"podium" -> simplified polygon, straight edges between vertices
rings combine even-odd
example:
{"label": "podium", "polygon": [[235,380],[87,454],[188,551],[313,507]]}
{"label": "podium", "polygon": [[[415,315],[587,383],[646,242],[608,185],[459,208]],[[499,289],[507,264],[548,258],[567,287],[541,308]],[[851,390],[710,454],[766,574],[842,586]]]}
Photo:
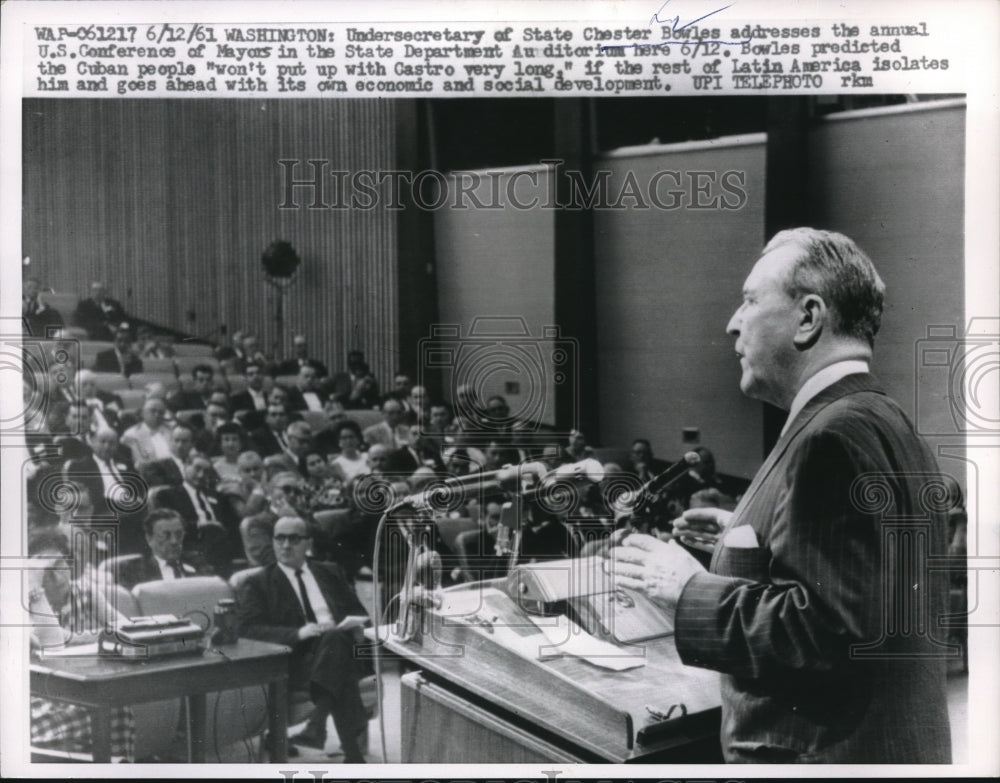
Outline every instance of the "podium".
{"label": "podium", "polygon": [[[455,586],[442,591],[442,606],[418,610],[418,631],[414,639],[402,640],[385,625],[373,632],[389,651],[402,659],[410,672],[402,677],[402,759],[404,763],[507,763],[553,761],[588,763],[722,763],[719,741],[720,699],[717,673],[682,665],[671,636],[618,646],[610,662],[633,666],[620,671],[602,666],[599,656],[590,660],[564,653],[569,644],[553,643],[553,631],[543,632],[518,604],[505,596],[504,579]],[[556,623],[556,618],[541,618],[541,624]]]}

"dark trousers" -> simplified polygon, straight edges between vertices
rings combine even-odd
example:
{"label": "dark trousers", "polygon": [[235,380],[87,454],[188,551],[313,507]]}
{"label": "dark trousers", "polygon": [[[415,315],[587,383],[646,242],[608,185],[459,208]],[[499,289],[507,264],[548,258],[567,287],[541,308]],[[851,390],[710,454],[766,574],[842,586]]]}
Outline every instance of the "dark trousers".
{"label": "dark trousers", "polygon": [[355,656],[356,636],[352,630],[330,630],[318,637],[308,641],[305,647],[301,666],[294,666],[290,679],[293,688],[308,688],[311,699],[319,711],[331,714],[346,757],[350,757],[354,752],[359,754],[358,737],[367,725],[368,720],[361,697],[358,683],[362,673],[362,662]]}

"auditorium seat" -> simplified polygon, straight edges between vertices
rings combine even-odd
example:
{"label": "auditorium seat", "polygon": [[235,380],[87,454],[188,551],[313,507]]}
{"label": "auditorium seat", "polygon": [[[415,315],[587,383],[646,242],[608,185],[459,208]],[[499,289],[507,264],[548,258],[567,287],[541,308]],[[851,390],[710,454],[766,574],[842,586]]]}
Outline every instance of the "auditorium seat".
{"label": "auditorium seat", "polygon": [[142,359],[144,372],[151,372],[174,373],[174,360],[171,358],[147,357]]}
{"label": "auditorium seat", "polygon": [[225,382],[229,388],[228,394],[237,394],[246,390],[248,385],[245,375],[229,374],[225,378]]}
{"label": "auditorium seat", "polygon": [[144,371],[130,376],[131,389],[143,389],[151,383],[161,383],[168,389],[177,383],[176,375],[172,372],[148,372]]}
{"label": "auditorium seat", "polygon": [[195,367],[201,365],[206,365],[211,366],[215,375],[220,375],[220,369],[219,363],[213,356],[185,356],[179,355],[175,357],[174,362],[178,376],[187,378],[190,377]]}
{"label": "auditorium seat", "polygon": [[[136,586],[133,591],[143,615],[170,614],[186,618],[211,631],[215,606],[219,600],[234,598],[234,593],[227,582],[216,576],[197,576],[179,580],[144,583]],[[260,687],[247,687],[219,693],[210,693],[207,697],[207,748],[220,747],[261,734],[266,723],[266,703],[265,690]],[[158,730],[165,734],[163,723]],[[137,735],[140,726],[137,713]]]}
{"label": "auditorium seat", "polygon": [[229,584],[235,596],[239,594],[239,590],[244,581],[251,575],[261,570],[263,566],[255,566],[234,572],[229,579]]}
{"label": "auditorium seat", "polygon": [[311,428],[314,436],[319,432],[330,428],[331,424],[329,419],[326,413],[322,411],[317,411],[305,410],[300,412],[302,418]]}
{"label": "auditorium seat", "polygon": [[137,411],[141,410],[144,403],[146,395],[144,389],[131,388],[133,389],[122,389],[116,392],[122,401],[124,410]]}
{"label": "auditorium seat", "polygon": [[279,375],[274,378],[275,385],[286,387],[292,387],[296,385],[297,375]]}
{"label": "auditorium seat", "polygon": [[210,345],[191,342],[177,342],[172,345],[176,357],[195,357],[203,359],[215,360],[214,348]]}
{"label": "auditorium seat", "polygon": [[108,576],[111,581],[116,583],[118,571],[124,564],[141,559],[142,554],[125,554],[110,558],[100,564],[100,571]]}
{"label": "auditorium seat", "polygon": [[331,541],[336,541],[345,533],[351,524],[353,512],[351,509],[326,509],[313,512],[313,517],[318,527],[329,537]]}
{"label": "auditorium seat", "polygon": [[121,390],[130,388],[130,383],[129,379],[117,373],[95,372],[93,375],[96,386],[99,390],[111,393],[115,393]]}
{"label": "auditorium seat", "polygon": [[360,409],[353,409],[345,411],[347,417],[359,425],[362,430],[379,423],[383,421],[383,417],[380,411]]}
{"label": "auditorium seat", "polygon": [[187,409],[175,412],[175,420],[178,424],[182,424],[186,426],[191,426],[191,419],[196,416],[201,416],[204,425],[205,411],[202,409],[195,408],[197,409]]}

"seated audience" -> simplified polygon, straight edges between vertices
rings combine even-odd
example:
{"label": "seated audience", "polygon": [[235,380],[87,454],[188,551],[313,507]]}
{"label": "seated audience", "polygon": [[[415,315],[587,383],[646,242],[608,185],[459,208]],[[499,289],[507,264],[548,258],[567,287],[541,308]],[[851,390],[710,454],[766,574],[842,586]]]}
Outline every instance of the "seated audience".
{"label": "seated audience", "polygon": [[126,476],[132,472],[132,466],[120,459],[118,434],[113,430],[105,426],[87,434],[86,439],[90,454],[66,461],[63,471],[64,478],[68,481],[75,481],[85,486],[93,502],[96,514],[104,517],[117,516],[137,481]]}
{"label": "seated audience", "polygon": [[402,406],[397,400],[391,399],[385,402],[382,407],[383,421],[369,427],[363,431],[364,440],[369,446],[381,445],[392,451],[406,445],[409,439],[409,429],[404,420],[404,414]]}
{"label": "seated audience", "polygon": [[123,322],[117,325],[114,334],[114,344],[112,348],[100,352],[96,355],[93,369],[98,372],[118,373],[126,377],[143,371],[143,362],[134,352],[130,328],[127,323]]}
{"label": "seated audience", "polygon": [[318,412],[323,411],[327,395],[318,388],[316,370],[312,365],[304,364],[298,368],[295,386],[288,389],[288,408],[292,411],[302,411],[306,410]]}
{"label": "seated audience", "polygon": [[169,457],[140,464],[140,473],[149,486],[167,485],[178,486],[183,483],[184,479],[185,466],[193,450],[194,436],[191,427],[183,424],[177,424],[170,429],[170,438],[168,444],[170,452]]}
{"label": "seated audience", "polygon": [[185,530],[183,521],[178,513],[169,509],[158,509],[149,513],[143,523],[145,538],[148,549],[140,558],[119,563],[115,578],[117,583],[130,590],[138,584],[153,581],[178,579],[195,576],[200,573],[198,567],[184,559],[184,544]]}
{"label": "seated audience", "polygon": [[264,425],[251,431],[250,438],[253,449],[263,457],[267,457],[272,455],[286,453],[287,445],[285,430],[288,425],[288,416],[287,411],[283,404],[269,402]]}
{"label": "seated audience", "polygon": [[196,564],[207,563],[219,575],[227,577],[231,571],[231,560],[243,548],[239,539],[238,521],[235,511],[226,495],[220,495],[215,489],[215,475],[208,458],[194,453],[185,465],[184,480],[180,486],[161,487],[150,494],[150,508],[166,508],[177,512],[185,523],[185,549]]}
{"label": "seated audience", "polygon": [[278,517],[268,507],[260,511],[243,517],[240,523],[240,533],[245,556],[250,566],[265,566],[275,562],[272,538],[275,523]]}
{"label": "seated audience", "polygon": [[654,457],[650,441],[640,438],[633,441],[629,455],[629,461],[628,470],[643,482],[649,481],[669,468],[670,463]]}
{"label": "seated audience", "polygon": [[315,372],[315,377],[322,378],[328,375],[327,367],[320,361],[309,357],[309,351],[306,337],[301,334],[296,334],[293,339],[294,358],[288,359],[279,364],[276,371],[277,375],[291,375],[298,374],[301,367],[306,366],[311,367]]}
{"label": "seated audience", "polygon": [[97,379],[93,371],[82,369],[76,373],[75,385],[79,395],[78,399],[84,401],[90,410],[96,426],[107,426],[119,430],[119,417],[124,407],[120,396],[99,389],[97,385]]}
{"label": "seated audience", "polygon": [[[70,548],[65,537],[55,531],[44,531],[29,540],[29,554],[41,567],[28,570],[29,591],[27,597],[28,611],[40,619],[31,630],[31,650],[95,642],[100,629],[123,620],[97,588],[97,582],[89,571],[76,579],[71,579]],[[41,696],[32,696],[30,700],[31,727],[30,738],[32,746],[84,753],[92,752],[92,716],[87,708],[77,704],[51,700]],[[112,756],[134,762],[135,727],[131,707],[112,707],[110,744]],[[51,624],[51,617],[57,618],[58,624]]]}
{"label": "seated audience", "polygon": [[162,399],[150,398],[143,403],[141,411],[141,422],[127,429],[122,435],[121,442],[131,450],[134,464],[140,467],[147,463],[167,459],[171,456],[170,443],[170,432],[165,422],[166,406]]}
{"label": "seated audience", "polygon": [[246,365],[244,372],[247,382],[247,389],[231,396],[231,404],[234,411],[251,411],[252,417],[244,420],[244,425],[250,429],[254,429],[263,423],[263,412],[267,409],[264,369],[260,363],[251,362]]}
{"label": "seated audience", "polygon": [[299,463],[299,471],[305,480],[309,494],[309,506],[311,510],[347,508],[347,498],[344,492],[344,482],[332,470],[324,454],[317,449],[311,448],[306,450]]}
{"label": "seated audience", "polygon": [[423,437],[420,425],[414,424],[409,427],[408,442],[400,448],[390,453],[387,463],[387,471],[402,474],[412,473],[421,467],[427,467],[438,473],[444,473],[445,467],[439,451],[436,447],[436,442]]}
{"label": "seated audience", "polygon": [[118,326],[126,320],[126,314],[120,303],[106,294],[103,283],[94,280],[90,287],[90,298],[80,300],[73,315],[73,322],[87,332],[89,340],[111,341]]}
{"label": "seated audience", "polygon": [[204,410],[207,406],[214,388],[214,370],[212,366],[207,364],[199,364],[192,369],[192,387],[189,391],[181,387],[177,388],[168,397],[167,402],[169,407],[175,412],[186,410],[200,409]]}
{"label": "seated audience", "polygon": [[[241,634],[248,637],[290,646],[293,651],[289,665],[291,689],[309,688],[311,698],[321,716],[332,714],[346,762],[361,763],[365,761],[361,748],[361,736],[367,726],[367,718],[357,683],[363,674],[354,646],[361,640],[360,627],[344,628],[337,627],[348,615],[367,616],[364,609],[343,573],[336,565],[306,559],[312,539],[306,522],[299,518],[287,516],[276,520],[273,534],[276,562],[247,578],[241,586],[239,600]],[[326,737],[312,736],[290,738],[295,743],[321,747]]]}
{"label": "seated audience", "polygon": [[234,422],[226,421],[216,427],[214,433],[215,441],[212,451],[221,454],[211,461],[221,482],[239,482],[241,478],[239,468],[239,456],[244,450],[244,441],[242,428]]}
{"label": "seated audience", "polygon": [[41,283],[37,277],[26,277],[22,285],[22,318],[27,334],[38,337],[48,337],[51,331],[60,329],[65,325],[62,315],[39,298]]}
{"label": "seated audience", "polygon": [[355,350],[348,353],[348,371],[337,373],[331,380],[332,392],[343,395],[347,400],[346,404],[349,409],[370,409],[379,404],[379,389],[377,381],[371,373],[368,365],[365,361],[363,352]]}
{"label": "seated audience", "polygon": [[578,430],[573,429],[569,434],[566,448],[564,449],[563,458],[565,462],[573,463],[578,462],[593,456],[593,449],[587,445],[585,435]]}
{"label": "seated audience", "polygon": [[360,451],[363,439],[360,427],[355,422],[349,420],[341,423],[332,430],[333,436],[337,443],[339,452],[330,465],[338,473],[345,485],[349,483],[359,476],[369,472],[369,467],[367,455]]}

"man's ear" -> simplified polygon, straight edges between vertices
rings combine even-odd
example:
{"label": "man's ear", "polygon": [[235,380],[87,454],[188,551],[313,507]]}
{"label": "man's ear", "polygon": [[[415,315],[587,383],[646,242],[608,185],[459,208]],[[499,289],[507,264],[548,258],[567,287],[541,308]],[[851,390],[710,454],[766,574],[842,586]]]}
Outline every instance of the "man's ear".
{"label": "man's ear", "polygon": [[809,349],[819,339],[828,318],[828,310],[822,298],[815,294],[806,294],[801,299],[799,306],[799,324],[792,341],[799,350]]}

